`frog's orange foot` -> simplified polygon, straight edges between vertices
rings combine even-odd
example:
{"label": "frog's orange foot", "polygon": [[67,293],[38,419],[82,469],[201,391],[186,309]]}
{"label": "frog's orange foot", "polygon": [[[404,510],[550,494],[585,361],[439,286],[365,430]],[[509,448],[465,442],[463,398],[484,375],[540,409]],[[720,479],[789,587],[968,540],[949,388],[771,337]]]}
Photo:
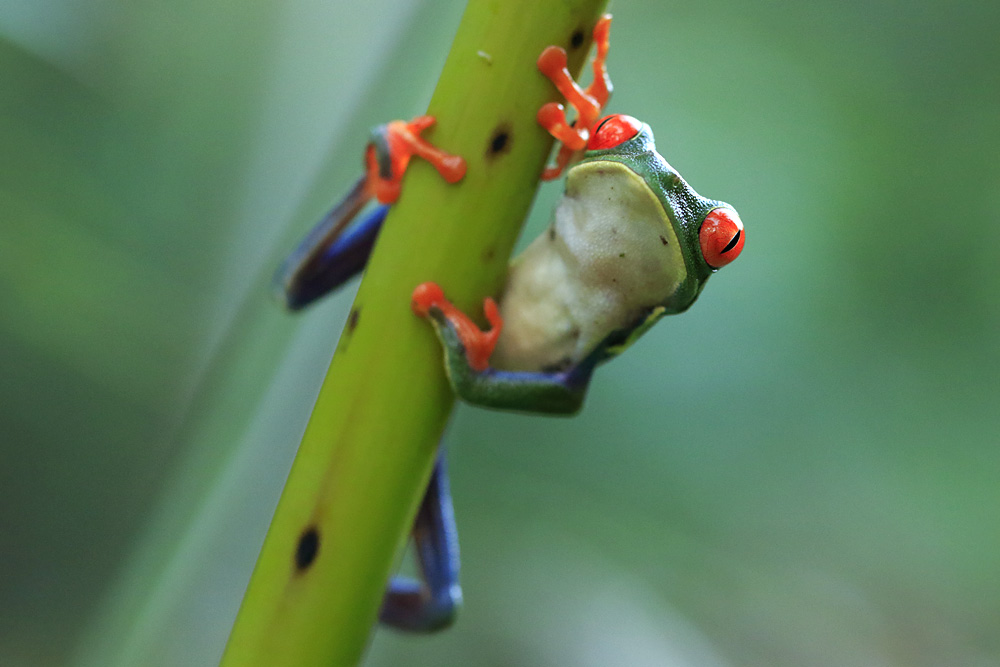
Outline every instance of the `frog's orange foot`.
{"label": "frog's orange foot", "polygon": [[483,331],[466,315],[456,307],[445,297],[442,289],[435,282],[425,282],[415,288],[411,298],[411,307],[414,313],[420,317],[429,318],[438,326],[438,314],[445,320],[455,333],[465,350],[466,358],[470,367],[477,372],[485,370],[503,326],[503,322],[496,303],[492,298],[487,297],[484,301],[484,313],[491,326],[489,330]]}
{"label": "frog's orange foot", "polygon": [[593,33],[593,40],[597,51],[592,63],[593,80],[586,90],[587,94],[595,99],[602,108],[606,105],[613,88],[606,67],[606,59],[610,43],[609,39],[611,20],[611,14],[605,14],[599,20],[595,26]]}
{"label": "frog's orange foot", "polygon": [[375,129],[372,140],[366,150],[367,184],[371,194],[384,204],[394,203],[399,197],[401,189],[400,184],[411,157],[415,155],[429,161],[448,183],[456,183],[464,177],[466,170],[466,162],[462,157],[445,152],[421,137],[421,133],[436,122],[434,116],[417,116],[411,121],[392,121]]}
{"label": "frog's orange foot", "polygon": [[549,102],[538,111],[537,121],[561,144],[555,166],[547,168],[542,176],[542,180],[550,180],[559,176],[567,165],[585,149],[593,127],[609,97],[612,87],[605,63],[609,45],[610,15],[604,15],[595,26],[593,36],[597,51],[593,61],[594,80],[586,90],[581,89],[568,71],[566,51],[562,47],[550,46],[543,50],[537,61],[538,70],[550,80],[563,95],[576,112],[576,121],[568,123],[563,105]]}
{"label": "frog's orange foot", "polygon": [[590,131],[581,131],[568,123],[563,105],[555,102],[550,102],[541,107],[536,116],[538,123],[544,128],[558,141],[562,143],[564,147],[574,150],[580,150],[584,148]]}

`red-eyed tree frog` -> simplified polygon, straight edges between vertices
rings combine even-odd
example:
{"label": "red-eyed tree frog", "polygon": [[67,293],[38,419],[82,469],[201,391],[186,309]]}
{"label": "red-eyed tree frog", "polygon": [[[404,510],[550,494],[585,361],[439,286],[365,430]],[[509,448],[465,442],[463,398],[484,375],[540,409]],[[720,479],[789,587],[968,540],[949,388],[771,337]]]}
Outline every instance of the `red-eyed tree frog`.
{"label": "red-eyed tree frog", "polygon": [[[440,287],[430,282],[415,287],[411,309],[432,324],[443,346],[445,370],[456,395],[467,402],[492,408],[551,413],[572,413],[579,409],[595,366],[621,353],[661,317],[685,311],[696,300],[710,275],[739,256],[745,239],[742,222],[731,205],[699,196],[655,150],[651,128],[634,118],[619,114],[598,118],[612,90],[605,66],[611,18],[605,15],[595,27],[594,83],[582,91],[566,69],[566,53],[561,47],[547,47],[538,59],[538,66],[576,110],[577,122],[568,124],[562,106],[551,102],[540,109],[537,119],[561,144],[555,164],[541,176],[549,181],[567,170],[565,190],[548,229],[512,262],[499,303],[487,298],[483,308],[492,328],[484,332],[446,299]],[[412,154],[430,161],[448,182],[459,182],[465,173],[465,161],[430,145],[419,136],[435,119],[424,116],[409,122],[395,121],[374,129],[366,153],[367,173],[288,258],[276,276],[280,294],[290,310],[302,308],[362,270],[390,204],[399,196],[401,179]],[[443,451],[439,456],[412,529],[422,582],[395,577],[390,583],[379,617],[383,622],[400,629],[426,632],[450,625],[461,599],[457,540]],[[347,226],[372,197],[381,203],[359,223]]]}

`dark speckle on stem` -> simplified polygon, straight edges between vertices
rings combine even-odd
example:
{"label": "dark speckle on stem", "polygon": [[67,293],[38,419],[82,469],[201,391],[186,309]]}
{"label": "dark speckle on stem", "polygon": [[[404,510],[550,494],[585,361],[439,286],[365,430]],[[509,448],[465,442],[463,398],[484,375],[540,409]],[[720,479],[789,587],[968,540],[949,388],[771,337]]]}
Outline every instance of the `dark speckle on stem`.
{"label": "dark speckle on stem", "polygon": [[659,237],[663,245],[668,245],[668,240],[662,235],[659,236]]}
{"label": "dark speckle on stem", "polygon": [[570,39],[570,46],[574,49],[579,48],[583,44],[585,37],[584,31],[579,28],[573,32]]}
{"label": "dark speckle on stem", "polygon": [[299,539],[295,554],[295,560],[296,570],[300,573],[309,568],[318,554],[320,543],[318,529],[314,526],[309,526],[302,534]]}
{"label": "dark speckle on stem", "polygon": [[360,309],[356,307],[352,309],[349,315],[347,322],[347,332],[352,334],[358,324],[360,313]]}
{"label": "dark speckle on stem", "polygon": [[496,252],[495,247],[491,245],[486,248],[483,252],[482,257],[484,262],[487,263],[491,262],[495,258]]}
{"label": "dark speckle on stem", "polygon": [[488,159],[494,159],[505,153],[509,152],[512,141],[512,132],[509,124],[504,122],[497,125],[490,137],[485,156]]}

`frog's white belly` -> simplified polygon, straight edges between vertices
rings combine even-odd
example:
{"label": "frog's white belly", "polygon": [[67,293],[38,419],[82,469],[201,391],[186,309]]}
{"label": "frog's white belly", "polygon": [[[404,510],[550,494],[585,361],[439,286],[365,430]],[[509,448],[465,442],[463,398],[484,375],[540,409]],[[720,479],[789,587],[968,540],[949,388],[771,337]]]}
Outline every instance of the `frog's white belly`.
{"label": "frog's white belly", "polygon": [[667,300],[687,275],[678,239],[660,201],[640,177],[625,166],[615,162],[587,162],[572,169],[567,177],[566,191],[555,212],[553,225],[512,262],[500,306],[505,324],[490,364],[507,370],[536,370],[568,367],[583,359],[612,332],[633,326],[646,310]]}

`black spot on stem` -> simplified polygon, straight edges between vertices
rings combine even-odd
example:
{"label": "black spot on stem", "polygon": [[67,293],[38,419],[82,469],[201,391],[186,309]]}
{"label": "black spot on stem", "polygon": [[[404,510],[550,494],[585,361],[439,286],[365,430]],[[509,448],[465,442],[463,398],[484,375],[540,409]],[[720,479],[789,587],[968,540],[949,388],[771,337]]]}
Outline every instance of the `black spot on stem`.
{"label": "black spot on stem", "polygon": [[486,158],[490,159],[495,158],[504,153],[509,152],[512,138],[510,125],[506,123],[500,123],[494,130],[489,140],[486,152]]}
{"label": "black spot on stem", "polygon": [[360,308],[353,308],[350,313],[347,322],[347,332],[352,334],[358,324],[360,313]]}
{"label": "black spot on stem", "polygon": [[301,572],[307,569],[314,561],[318,553],[320,543],[318,530],[315,526],[311,526],[302,533],[299,539],[295,554],[295,563],[297,571]]}
{"label": "black spot on stem", "polygon": [[573,32],[570,39],[570,44],[571,48],[575,49],[581,47],[585,39],[585,35],[584,31],[580,28],[579,28]]}

